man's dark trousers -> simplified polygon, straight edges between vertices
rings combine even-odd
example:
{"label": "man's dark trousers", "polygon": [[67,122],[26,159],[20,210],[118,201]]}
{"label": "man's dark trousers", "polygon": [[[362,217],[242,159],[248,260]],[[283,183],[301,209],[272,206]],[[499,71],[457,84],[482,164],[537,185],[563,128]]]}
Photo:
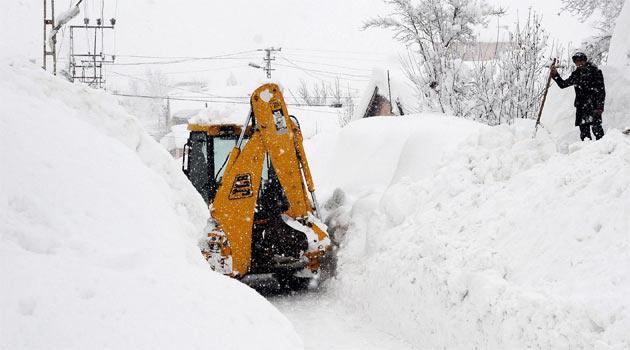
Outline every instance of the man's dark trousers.
{"label": "man's dark trousers", "polygon": [[601,115],[597,115],[592,109],[588,108],[582,108],[578,107],[576,113],[576,123],[580,130],[580,137],[582,141],[587,138],[592,140],[591,132],[591,128],[594,135],[597,140],[601,139],[604,135],[604,131],[602,125],[602,120]]}

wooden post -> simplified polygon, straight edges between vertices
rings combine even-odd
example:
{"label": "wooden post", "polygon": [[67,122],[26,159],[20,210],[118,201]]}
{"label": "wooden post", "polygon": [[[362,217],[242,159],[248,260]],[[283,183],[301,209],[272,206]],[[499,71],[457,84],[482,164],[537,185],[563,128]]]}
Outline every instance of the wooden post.
{"label": "wooden post", "polygon": [[390,73],[388,69],[387,72],[388,90],[389,97],[390,109],[390,114],[394,115],[393,114],[393,103],[391,95],[391,90],[390,77]]}
{"label": "wooden post", "polygon": [[535,138],[540,122],[543,110],[546,100],[552,77],[551,72],[555,66],[558,58],[554,58],[552,63],[550,67],[550,71],[549,74],[544,91],[543,96],[539,110],[535,127],[535,129],[533,137]]}

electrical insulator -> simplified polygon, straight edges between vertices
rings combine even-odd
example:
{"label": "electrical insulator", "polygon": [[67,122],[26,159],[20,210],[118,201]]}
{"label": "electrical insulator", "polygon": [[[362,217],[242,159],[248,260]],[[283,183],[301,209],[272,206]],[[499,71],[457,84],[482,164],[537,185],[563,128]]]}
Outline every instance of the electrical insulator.
{"label": "electrical insulator", "polygon": [[116,23],[116,19],[115,18],[111,18],[110,21],[110,22],[113,27]]}
{"label": "electrical insulator", "polygon": [[101,18],[97,18],[96,21],[97,25],[100,26],[102,25],[102,21]]}
{"label": "electrical insulator", "polygon": [[88,25],[90,21],[89,18],[85,18],[83,19],[84,25]]}

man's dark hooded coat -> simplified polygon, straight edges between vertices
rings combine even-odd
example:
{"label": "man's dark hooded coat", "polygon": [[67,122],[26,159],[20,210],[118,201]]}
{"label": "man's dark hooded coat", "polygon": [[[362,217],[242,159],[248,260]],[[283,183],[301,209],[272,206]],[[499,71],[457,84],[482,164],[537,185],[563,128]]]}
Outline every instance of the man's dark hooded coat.
{"label": "man's dark hooded coat", "polygon": [[558,86],[563,89],[570,86],[574,86],[576,95],[574,105],[577,109],[575,125],[580,126],[586,124],[597,123],[601,124],[601,114],[595,113],[595,111],[604,111],[605,94],[604,78],[601,70],[589,62],[584,66],[577,69],[572,73],[568,79],[564,80],[558,75],[553,77]]}

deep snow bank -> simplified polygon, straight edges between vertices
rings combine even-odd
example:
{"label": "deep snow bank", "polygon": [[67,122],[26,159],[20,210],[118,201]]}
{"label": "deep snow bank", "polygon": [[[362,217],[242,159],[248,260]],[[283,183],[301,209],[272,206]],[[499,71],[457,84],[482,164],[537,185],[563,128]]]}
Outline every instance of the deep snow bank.
{"label": "deep snow bank", "polygon": [[[304,143],[317,186],[327,196],[338,186],[351,196],[356,197],[371,193],[382,192],[392,181],[407,177],[416,178],[429,175],[444,153],[456,149],[461,140],[483,126],[460,118],[445,118],[441,115],[424,114],[401,117],[376,117],[359,120],[349,123],[346,127],[326,133],[317,134]],[[443,129],[451,130],[450,135],[444,135]],[[420,159],[416,162],[408,162],[408,159]]]}
{"label": "deep snow bank", "polygon": [[[477,127],[468,138],[454,136],[462,131],[447,122],[429,119],[432,140],[466,141],[435,162],[428,161],[428,174],[422,167],[426,156],[434,157],[419,145],[410,144],[410,151],[404,153],[399,145],[410,141],[400,141],[395,145],[376,145],[361,157],[347,157],[339,179],[343,185],[345,169],[362,169],[367,158],[375,166],[394,165],[389,174],[404,171],[406,176],[380,176],[380,185],[389,185],[383,193],[374,192],[361,197],[348,209],[351,225],[340,250],[338,278],[329,285],[332,291],[386,330],[404,337],[417,346],[429,348],[578,348],[627,348],[630,344],[630,269],[630,216],[630,138],[613,129],[600,142],[572,144],[566,154],[557,152],[554,144],[547,138],[531,139],[533,124],[526,121],[513,126]],[[386,127],[380,126],[367,133],[346,131],[359,140],[377,140]],[[338,148],[328,152],[333,155],[349,152]],[[390,119],[388,129],[396,129],[397,120]]]}
{"label": "deep snow bank", "polygon": [[0,214],[0,274],[3,284],[0,293],[0,349],[75,349],[98,348],[129,349],[252,349],[296,349],[302,346],[290,323],[262,297],[238,282],[209,271],[196,245],[208,214],[204,203],[166,152],[141,129],[137,121],[125,113],[107,94],[55,79],[36,67],[1,64],[0,69],[0,93],[3,103],[0,122],[2,191]]}

